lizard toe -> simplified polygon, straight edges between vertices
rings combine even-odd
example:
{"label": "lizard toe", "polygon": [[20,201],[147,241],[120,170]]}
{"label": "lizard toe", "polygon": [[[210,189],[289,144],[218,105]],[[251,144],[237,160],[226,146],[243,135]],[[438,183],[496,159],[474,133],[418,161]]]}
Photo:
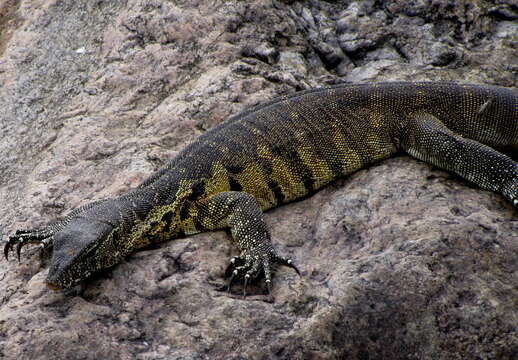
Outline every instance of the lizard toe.
{"label": "lizard toe", "polygon": [[272,294],[272,280],[273,274],[272,266],[277,265],[286,266],[295,270],[298,275],[301,276],[299,269],[294,265],[292,260],[283,257],[276,254],[273,248],[265,248],[261,249],[255,249],[255,251],[231,258],[229,265],[225,272],[225,278],[229,279],[226,286],[221,290],[226,289],[227,293],[231,293],[232,287],[236,282],[240,282],[243,286],[243,298],[246,298],[249,285],[256,280],[264,277],[268,297],[269,301],[273,301]]}
{"label": "lizard toe", "polygon": [[231,277],[235,269],[240,266],[244,265],[245,261],[244,259],[238,256],[235,256],[231,258],[230,262],[225,271],[225,276],[224,274],[225,279],[227,279]]}
{"label": "lizard toe", "polygon": [[276,263],[279,265],[285,266],[291,268],[295,270],[295,271],[299,276],[300,278],[301,274],[299,270],[294,264],[292,260],[293,259],[287,259],[276,255],[276,256],[274,259],[275,263]]}
{"label": "lizard toe", "polygon": [[16,252],[19,263],[20,261],[21,255],[21,251],[22,247],[27,243],[25,241],[21,241],[19,242],[18,243],[16,248]]}
{"label": "lizard toe", "polygon": [[8,256],[13,244],[14,243],[10,241],[10,239],[5,242],[4,251],[4,255],[6,260],[8,260]]}
{"label": "lizard toe", "polygon": [[243,297],[245,298],[247,294],[247,286],[254,280],[260,278],[262,272],[269,279],[271,279],[270,270],[270,256],[265,256],[263,257],[247,255],[243,257],[233,257],[226,271],[225,277],[229,278],[226,288],[229,293],[231,292],[231,287],[237,280],[243,283]]}

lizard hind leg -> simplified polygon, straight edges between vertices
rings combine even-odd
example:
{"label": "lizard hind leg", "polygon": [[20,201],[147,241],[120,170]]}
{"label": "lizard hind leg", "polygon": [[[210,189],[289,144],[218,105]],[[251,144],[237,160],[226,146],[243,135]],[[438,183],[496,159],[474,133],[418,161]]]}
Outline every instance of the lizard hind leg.
{"label": "lizard hind leg", "polygon": [[435,116],[425,113],[419,113],[412,116],[401,142],[402,148],[411,155],[419,159],[455,173],[484,189],[498,192],[505,196],[518,209],[518,163],[508,156],[490,147],[479,142],[462,136],[452,131]]}

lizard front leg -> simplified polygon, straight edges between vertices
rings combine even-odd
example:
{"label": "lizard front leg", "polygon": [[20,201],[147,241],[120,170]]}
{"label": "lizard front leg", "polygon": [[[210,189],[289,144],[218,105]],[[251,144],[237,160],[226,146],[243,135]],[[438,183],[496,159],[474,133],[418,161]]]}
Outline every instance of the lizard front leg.
{"label": "lizard front leg", "polygon": [[98,200],[80,207],[72,211],[65,217],[52,222],[41,229],[24,229],[18,230],[12,235],[7,240],[4,247],[4,255],[7,260],[9,253],[15,244],[17,244],[16,249],[18,259],[19,261],[22,247],[28,244],[39,244],[43,253],[44,251],[52,246],[54,242],[54,235],[66,226],[73,217],[104,202],[104,200]]}
{"label": "lizard front leg", "polygon": [[244,283],[244,296],[246,296],[246,286],[249,281],[264,274],[269,296],[271,296],[271,280],[272,276],[271,265],[276,264],[287,266],[292,268],[300,275],[299,271],[290,259],[285,259],[277,254],[271,244],[270,235],[261,209],[256,199],[250,193],[238,191],[229,191],[216,194],[199,202],[193,207],[192,212],[204,228],[213,229],[230,228],[231,233],[240,250],[240,255],[231,260],[231,267],[233,267],[228,285],[229,292],[234,279],[242,279]]}
{"label": "lizard front leg", "polygon": [[44,229],[30,230],[17,230],[14,235],[9,236],[4,247],[4,255],[7,260],[9,253],[16,243],[16,252],[19,262],[22,247],[28,244],[39,244],[43,252],[47,248],[52,245],[54,232],[51,228],[45,228]]}

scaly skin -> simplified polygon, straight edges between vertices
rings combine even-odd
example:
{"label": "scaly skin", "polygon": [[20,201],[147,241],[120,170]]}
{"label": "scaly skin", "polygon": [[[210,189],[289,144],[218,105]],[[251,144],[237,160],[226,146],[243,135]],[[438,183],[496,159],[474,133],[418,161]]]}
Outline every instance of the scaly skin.
{"label": "scaly skin", "polygon": [[18,255],[22,246],[28,243],[39,243],[43,246],[53,245],[53,253],[47,283],[53,288],[67,288],[105,268],[115,265],[135,250],[156,243],[207,230],[229,228],[240,250],[240,256],[232,260],[232,279],[241,278],[246,284],[250,279],[264,275],[270,292],[271,264],[276,263],[295,268],[291,261],[277,255],[271,244],[269,232],[263,218],[263,211],[307,196],[337,178],[404,151],[417,158],[458,174],[482,188],[501,193],[518,208],[518,165],[515,160],[518,153],[518,90],[492,86],[460,85],[450,83],[381,83],[383,84],[343,85],[307,91],[279,98],[240,113],[197,139],[168,164],[135,189],[120,197],[97,202],[78,209],[42,230],[19,231],[10,237],[5,247],[5,257],[16,243]]}

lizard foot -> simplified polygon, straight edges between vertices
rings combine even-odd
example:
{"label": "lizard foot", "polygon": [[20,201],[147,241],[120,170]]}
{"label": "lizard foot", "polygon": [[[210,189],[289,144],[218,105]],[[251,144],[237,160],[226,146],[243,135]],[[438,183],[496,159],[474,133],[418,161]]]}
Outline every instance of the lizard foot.
{"label": "lizard foot", "polygon": [[271,265],[275,264],[289,267],[295,270],[298,275],[301,276],[300,272],[297,267],[293,264],[292,260],[281,257],[270,251],[264,256],[254,256],[246,255],[242,257],[238,256],[232,258],[228,267],[225,273],[225,277],[229,279],[226,289],[230,294],[232,285],[237,280],[243,280],[243,298],[246,298],[247,285],[254,280],[259,278],[261,274],[264,276],[270,302],[272,302],[271,273]]}
{"label": "lizard foot", "polygon": [[16,243],[16,252],[19,262],[22,247],[30,243],[35,244],[39,244],[41,248],[41,255],[43,252],[52,242],[53,231],[48,230],[44,229],[42,230],[17,230],[14,235],[10,236],[6,243],[4,247],[4,254],[6,259],[8,259],[9,252],[13,247]]}

